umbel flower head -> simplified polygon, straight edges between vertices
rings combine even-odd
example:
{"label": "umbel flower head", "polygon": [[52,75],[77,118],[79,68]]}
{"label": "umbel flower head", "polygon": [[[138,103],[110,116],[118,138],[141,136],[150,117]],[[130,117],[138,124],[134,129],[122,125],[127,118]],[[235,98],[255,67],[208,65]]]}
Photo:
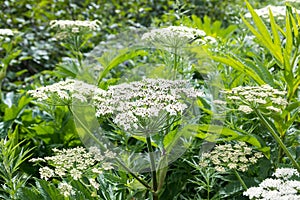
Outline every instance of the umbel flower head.
{"label": "umbel flower head", "polygon": [[53,149],[55,156],[49,156],[42,158],[34,158],[29,161],[32,162],[46,162],[52,167],[45,166],[39,169],[40,174],[41,178],[47,180],[54,177],[58,177],[62,178],[66,177],[70,177],[75,180],[79,180],[83,177],[87,177],[96,175],[101,174],[103,170],[108,170],[114,168],[110,162],[106,162],[105,160],[111,160],[116,156],[115,153],[108,151],[101,153],[97,147],[90,147],[89,151],[82,147],[77,147],[75,148],[58,150],[60,149]]}
{"label": "umbel flower head", "polygon": [[275,173],[272,175],[276,178],[268,178],[264,180],[260,183],[258,187],[252,187],[243,193],[243,195],[247,196],[251,199],[262,200],[299,200],[300,198],[300,178],[299,174],[296,169],[290,168],[278,168],[280,169],[276,169]]}
{"label": "umbel flower head", "polygon": [[99,27],[100,22],[98,20],[90,21],[86,21],[74,20],[76,21],[70,20],[53,20],[49,22],[51,28],[57,28],[63,30],[70,29],[74,31],[75,32],[81,28],[85,28],[91,30],[97,30]]}
{"label": "umbel flower head", "polygon": [[248,170],[248,168],[251,164],[255,164],[259,158],[263,157],[262,153],[258,152],[254,152],[252,148],[248,147],[246,143],[244,142],[239,142],[233,145],[231,144],[217,145],[214,149],[214,150],[208,153],[203,153],[200,161],[199,165],[203,167],[206,167],[210,165],[213,165],[216,171],[222,172],[226,172],[226,170],[231,170],[231,169],[244,172]]}
{"label": "umbel flower head", "polygon": [[142,36],[142,40],[144,40],[152,43],[153,44],[172,49],[173,48],[178,48],[188,43],[195,42],[202,44],[211,43],[216,42],[216,39],[210,36],[206,36],[206,33],[202,30],[197,29],[184,26],[169,26],[169,27],[151,30],[151,31],[146,33]]}
{"label": "umbel flower head", "polygon": [[55,104],[70,104],[74,99],[78,100],[82,102],[87,102],[89,97],[91,97],[94,92],[94,91],[98,89],[96,86],[88,84],[84,82],[72,79],[66,79],[68,80],[58,82],[51,85],[46,86],[38,88],[34,90],[30,90],[29,89],[28,94],[35,98],[39,101],[49,101]]}
{"label": "umbel flower head", "polygon": [[268,85],[263,85],[261,86],[243,86],[245,87],[240,86],[224,92],[226,95],[228,100],[234,103],[235,104],[239,105],[238,110],[239,110],[247,114],[251,113],[254,109],[263,109],[270,112],[280,112],[286,107],[288,103],[285,98],[286,91],[281,91],[272,87]]}
{"label": "umbel flower head", "polygon": [[144,79],[141,81],[131,82],[109,87],[108,91],[97,90],[99,91],[94,97],[94,104],[96,108],[96,117],[107,116],[112,118],[114,123],[120,128],[126,131],[129,131],[134,134],[156,133],[180,118],[188,107],[188,100],[204,95],[200,91],[190,87],[187,81],[181,80],[149,79]]}

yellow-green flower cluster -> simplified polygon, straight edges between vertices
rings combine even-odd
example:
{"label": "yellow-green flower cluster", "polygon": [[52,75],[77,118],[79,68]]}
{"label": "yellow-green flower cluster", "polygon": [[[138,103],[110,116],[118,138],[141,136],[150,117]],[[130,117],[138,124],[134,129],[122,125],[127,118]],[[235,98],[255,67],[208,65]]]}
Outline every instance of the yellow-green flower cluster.
{"label": "yellow-green flower cluster", "polygon": [[235,144],[231,144],[217,145],[211,152],[207,153],[203,153],[200,161],[199,164],[201,167],[205,167],[212,166],[214,167],[216,171],[222,172],[226,172],[226,170],[231,170],[231,169],[244,172],[248,170],[248,167],[252,164],[256,163],[259,158],[263,157],[263,154],[259,152],[255,152],[252,148],[248,147],[246,143],[244,142],[239,142]]}
{"label": "yellow-green flower cluster", "polygon": [[240,86],[224,92],[226,95],[228,100],[235,104],[235,105],[239,105],[238,110],[239,110],[247,114],[251,113],[255,109],[263,109],[264,111],[271,112],[280,112],[286,107],[288,103],[286,99],[285,98],[286,93],[285,91],[281,91],[272,87],[268,85],[264,85],[260,86],[243,86],[245,87]]}
{"label": "yellow-green flower cluster", "polygon": [[[96,181],[95,178],[105,170],[113,169],[112,163],[108,161],[112,159],[116,156],[116,154],[108,150],[103,153],[96,147],[91,147],[88,152],[84,147],[77,147],[75,148],[58,150],[60,149],[53,149],[55,155],[42,158],[34,158],[29,161],[34,162],[47,162],[49,166],[40,167],[39,171],[41,179],[49,180],[53,178],[58,177],[62,179],[67,177],[75,180],[79,180],[85,177],[88,178],[91,187],[95,189],[99,189],[99,185]],[[66,183],[60,183],[58,187],[61,191],[64,196],[70,196],[73,192],[72,187]]]}

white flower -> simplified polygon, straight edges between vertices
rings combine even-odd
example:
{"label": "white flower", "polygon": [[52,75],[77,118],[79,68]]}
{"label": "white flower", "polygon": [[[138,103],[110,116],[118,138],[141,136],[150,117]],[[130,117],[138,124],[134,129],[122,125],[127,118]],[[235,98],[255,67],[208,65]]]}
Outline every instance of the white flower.
{"label": "white flower", "polygon": [[68,80],[58,82],[51,85],[46,86],[38,88],[34,90],[29,90],[28,93],[39,101],[53,100],[53,101],[58,99],[64,101],[69,101],[73,99],[76,99],[82,102],[87,102],[87,98],[92,96],[95,90],[99,91],[101,89],[99,89],[95,86],[81,81],[70,79],[66,79]]}
{"label": "white flower", "polygon": [[218,145],[209,153],[203,153],[199,164],[202,166],[208,166],[210,162],[211,164],[215,165],[215,169],[221,172],[223,171],[224,172],[226,168],[227,169],[233,169],[244,172],[248,170],[248,168],[251,164],[256,163],[257,159],[256,154],[263,155],[259,152],[254,153],[252,148],[248,147],[246,143],[244,142],[239,142],[233,145],[231,144]]}
{"label": "white flower", "polygon": [[250,199],[257,198],[261,197],[261,192],[262,194],[263,190],[261,187],[252,187],[247,190],[248,191],[243,192],[244,197],[245,196],[249,196]]}
{"label": "white flower", "polygon": [[107,162],[103,162],[105,163],[102,163],[102,167],[104,170],[108,170],[113,169],[112,163]]}
{"label": "white flower", "polygon": [[268,110],[276,112],[280,112],[282,110],[273,106],[269,106],[265,108],[269,109]]}
{"label": "white flower", "polygon": [[251,113],[253,110],[253,109],[248,106],[244,105],[240,105],[238,109],[238,110],[243,112],[247,114]]}
{"label": "white flower", "polygon": [[70,29],[74,32],[78,32],[80,30],[77,28],[82,27],[87,28],[91,30],[95,30],[100,27],[99,26],[100,22],[98,20],[90,21],[86,21],[74,20],[76,21],[70,20],[54,20],[50,21],[50,27],[53,28],[58,28],[63,29],[72,28]]}
{"label": "white flower", "polygon": [[46,166],[47,167],[43,167],[39,169],[39,172],[42,180],[43,179],[48,180],[50,178],[54,176],[54,171],[48,167]]}
{"label": "white flower", "polygon": [[[270,9],[274,17],[277,17],[279,19],[285,19],[286,11],[286,6],[277,6],[269,5],[267,6],[259,9],[255,9],[255,12],[261,17],[267,19],[269,19],[269,9]],[[244,15],[247,18],[251,18],[251,14],[249,13],[248,13]],[[296,10],[296,11],[299,15],[300,11],[299,10]]]}
{"label": "white flower", "polygon": [[241,87],[243,86],[235,87],[228,91],[223,92],[227,95],[227,99],[239,105],[238,111],[239,110],[248,114],[252,112],[254,107],[255,108],[263,108],[276,112],[281,112],[288,104],[287,100],[283,96],[286,95],[286,91],[281,91],[277,89],[273,88],[269,85],[264,85],[260,86],[247,86]]}
{"label": "white flower", "polygon": [[180,39],[192,40],[197,38],[198,37],[202,37],[206,35],[207,34],[203,31],[198,29],[191,28],[184,26],[170,26],[166,28],[155,29],[150,31],[151,32],[146,33],[142,36],[142,40],[154,41],[158,40],[167,39],[182,38]]}
{"label": "white flower", "polygon": [[72,186],[67,183],[63,182],[58,184],[58,188],[60,191],[60,193],[66,197],[68,197],[75,194],[75,192],[72,187]]}
{"label": "white flower", "polygon": [[278,168],[273,175],[274,176],[278,178],[288,179],[292,177],[293,176],[298,176],[299,178],[299,174],[297,170],[292,168]]}
{"label": "white flower", "polygon": [[276,179],[270,178],[268,178],[262,181],[259,185],[259,187],[252,187],[243,193],[245,196],[249,196],[250,199],[258,199],[271,200],[275,199],[284,200],[296,200],[300,199],[300,181],[296,180],[287,180],[293,178],[293,176],[298,176],[299,178],[299,174],[296,169],[288,168],[282,168],[280,169],[276,169],[275,173],[272,175],[276,177]]}
{"label": "white flower", "polygon": [[0,29],[0,36],[13,36],[14,34],[14,32],[10,29]]}
{"label": "white flower", "polygon": [[94,99],[94,104],[96,108],[96,116],[99,117],[108,115],[112,117],[114,123],[124,130],[132,132],[136,134],[139,133],[144,133],[147,126],[156,122],[156,125],[152,131],[158,131],[166,126],[164,119],[170,115],[169,117],[180,117],[187,108],[186,102],[203,94],[200,91],[188,86],[188,81],[176,80],[174,81],[162,79],[144,79],[141,81],[119,84],[121,85],[110,86],[107,91],[101,91],[97,92],[93,99]]}
{"label": "white flower", "polygon": [[71,170],[70,173],[71,177],[75,180],[79,180],[82,176],[82,172],[75,168]]}
{"label": "white flower", "polygon": [[162,47],[169,49],[181,47],[189,43],[193,42],[201,45],[210,43],[211,44],[216,43],[217,41],[214,37],[210,36],[206,36],[206,33],[202,30],[197,29],[184,26],[171,26],[164,28],[154,29],[149,32],[145,33],[142,37],[142,40],[144,40],[155,44]]}

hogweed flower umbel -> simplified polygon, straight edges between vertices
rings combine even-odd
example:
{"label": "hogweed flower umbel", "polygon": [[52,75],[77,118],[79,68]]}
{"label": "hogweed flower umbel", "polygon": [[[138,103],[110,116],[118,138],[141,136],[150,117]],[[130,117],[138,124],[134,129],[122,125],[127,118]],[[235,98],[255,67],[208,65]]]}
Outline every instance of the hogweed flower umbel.
{"label": "hogweed flower umbel", "polygon": [[169,26],[169,27],[157,29],[154,29],[149,32],[145,33],[142,37],[142,41],[143,40],[159,45],[163,46],[167,48],[176,48],[180,46],[181,45],[186,44],[192,42],[196,42],[202,44],[211,43],[215,43],[216,41],[217,40],[213,37],[205,35],[207,34],[202,30],[201,30],[184,26]]}
{"label": "hogweed flower umbel", "polygon": [[75,180],[79,180],[84,176],[92,174],[101,174],[103,170],[108,170],[113,168],[112,163],[108,162],[103,162],[107,159],[113,159],[116,155],[109,151],[102,153],[100,151],[97,147],[90,147],[91,151],[86,151],[86,149],[82,147],[78,147],[71,149],[63,149],[61,150],[57,149],[53,149],[55,155],[42,158],[34,159],[29,160],[32,162],[47,162],[51,167],[46,166],[39,169],[40,175],[42,179],[48,180],[54,177],[59,177],[63,178],[68,176]]}
{"label": "hogweed flower umbel", "polygon": [[235,104],[239,105],[238,110],[239,110],[247,114],[251,113],[254,109],[264,109],[268,111],[275,112],[280,112],[286,107],[288,103],[285,97],[286,92],[285,91],[281,91],[272,87],[268,85],[263,85],[261,86],[243,86],[245,87],[240,86],[224,92],[227,96],[227,99],[235,103]]}
{"label": "hogweed flower umbel", "polygon": [[90,21],[86,21],[74,20],[76,21],[70,20],[53,20],[49,22],[51,28],[56,28],[64,30],[67,29],[72,29],[76,30],[80,28],[86,28],[91,30],[95,30],[99,28],[99,26],[100,22],[98,20]]}
{"label": "hogweed flower umbel", "polygon": [[126,131],[129,131],[136,134],[144,133],[146,132],[151,133],[156,132],[164,128],[167,124],[173,122],[169,119],[175,119],[183,115],[184,111],[188,108],[187,100],[204,95],[200,91],[188,86],[188,82],[183,80],[176,80],[174,81],[162,79],[143,79],[142,81],[132,82],[109,87],[108,91],[97,90],[99,91],[94,97],[94,104],[96,108],[96,117],[107,116],[111,116],[115,124]]}
{"label": "hogweed flower umbel", "polygon": [[275,173],[273,173],[274,178],[268,178],[261,182],[258,187],[252,187],[247,190],[243,194],[251,199],[271,200],[276,199],[281,200],[296,200],[300,199],[300,178],[299,174],[297,170],[292,168],[278,168],[280,169],[276,169]]}
{"label": "hogweed flower umbel", "polygon": [[46,86],[38,88],[34,90],[30,90],[29,89],[28,94],[35,98],[39,101],[51,101],[54,103],[66,103],[66,104],[70,103],[74,99],[78,100],[82,102],[86,102],[88,101],[88,97],[91,97],[95,90],[99,89],[95,86],[81,81],[70,79],[67,80],[58,82],[51,85]]}
{"label": "hogweed flower umbel", "polygon": [[263,157],[263,153],[253,151],[253,149],[247,146],[248,145],[244,142],[239,142],[233,145],[231,144],[218,145],[215,147],[213,151],[207,153],[203,153],[201,159],[199,163],[200,166],[205,167],[210,166],[208,165],[213,165],[216,171],[221,172],[226,172],[226,170],[235,170],[244,172],[247,171],[249,166],[256,163],[259,158]]}

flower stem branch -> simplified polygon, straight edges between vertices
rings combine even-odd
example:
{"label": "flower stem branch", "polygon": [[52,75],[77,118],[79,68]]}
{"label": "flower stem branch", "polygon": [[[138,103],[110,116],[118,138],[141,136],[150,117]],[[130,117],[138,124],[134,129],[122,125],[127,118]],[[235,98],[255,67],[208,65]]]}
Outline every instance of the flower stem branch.
{"label": "flower stem branch", "polygon": [[300,167],[296,160],[294,159],[292,155],[287,148],[272,126],[271,126],[267,120],[259,111],[255,110],[255,112],[262,122],[264,124],[271,134],[282,149],[286,155],[291,161],[296,169],[300,172]]}
{"label": "flower stem branch", "polygon": [[243,180],[239,174],[236,170],[233,170],[235,174],[242,186],[243,186],[244,190],[247,190],[248,188]]}

